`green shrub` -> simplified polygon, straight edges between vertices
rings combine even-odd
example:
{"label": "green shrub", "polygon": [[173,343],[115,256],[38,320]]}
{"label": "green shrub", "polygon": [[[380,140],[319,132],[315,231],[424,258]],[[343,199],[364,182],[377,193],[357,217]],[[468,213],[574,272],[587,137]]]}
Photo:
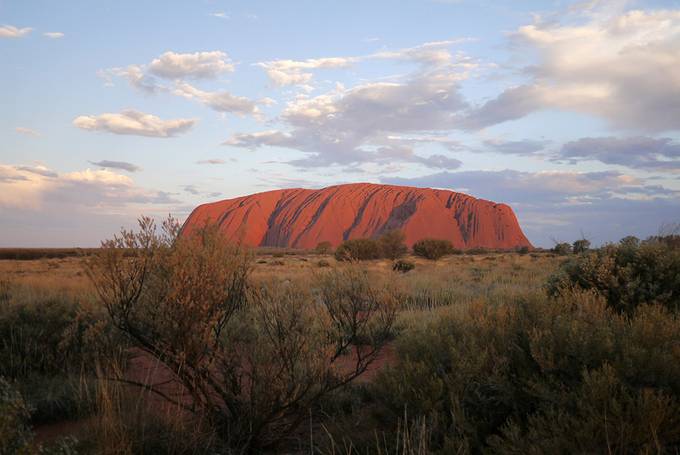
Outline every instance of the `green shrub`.
{"label": "green shrub", "polygon": [[680,320],[659,306],[642,306],[631,319],[610,310],[598,295],[580,292],[552,301],[541,298],[524,299],[496,307],[483,303],[445,308],[438,313],[440,317],[410,329],[397,341],[397,362],[382,372],[371,389],[377,422],[384,422],[377,430],[386,432],[380,439],[393,440],[405,413],[412,419],[428,419],[428,449],[433,453],[675,453],[680,446],[680,350],[669,348],[680,344]]}
{"label": "green shrub", "polygon": [[431,260],[437,260],[447,255],[453,254],[455,251],[450,241],[441,239],[421,239],[413,245],[413,251],[415,255]]}
{"label": "green shrub", "polygon": [[110,348],[112,329],[100,316],[85,308],[77,299],[57,293],[43,295],[15,287],[12,291],[12,298],[4,304],[0,305],[0,375],[13,379],[26,378],[36,374],[51,376],[59,374],[80,373],[83,368],[93,368],[95,361],[104,350]]}
{"label": "green shrub", "polygon": [[630,248],[637,248],[640,244],[640,239],[634,236],[626,236],[619,241],[619,245],[623,247]]}
{"label": "green shrub", "polygon": [[558,274],[551,277],[548,287],[549,293],[554,296],[567,292],[574,288],[593,290],[604,297],[610,307],[619,312],[632,313],[640,304],[660,304],[671,310],[676,311],[680,309],[680,249],[669,248],[665,243],[657,241],[647,241],[638,246],[633,242],[628,242],[618,245],[608,245],[592,253],[573,258],[564,264]]}
{"label": "green shrub", "polygon": [[31,410],[31,423],[43,423],[78,417],[90,409],[92,405],[83,393],[93,380],[97,363],[106,359],[122,357],[125,350],[125,343],[123,339],[114,335],[112,326],[103,319],[103,314],[98,314],[83,305],[79,299],[59,292],[30,289],[15,284],[10,286],[9,299],[0,305],[0,375],[12,380]]}
{"label": "green shrub", "polygon": [[403,260],[397,260],[393,265],[392,270],[397,272],[406,273],[414,269],[416,265],[412,262]]}
{"label": "green shrub", "polygon": [[528,246],[523,246],[517,249],[517,253],[524,255],[528,254],[530,250]]}
{"label": "green shrub", "polygon": [[382,257],[381,247],[378,241],[374,239],[353,239],[344,241],[335,251],[335,257],[337,261],[356,260],[367,260],[378,259]]}
{"label": "green shrub", "polygon": [[317,266],[320,267],[329,267],[330,265],[330,263],[326,260],[322,260],[324,259],[317,261]]}
{"label": "green shrub", "polygon": [[5,379],[0,376],[0,455],[29,454],[33,437],[29,424],[30,412],[20,393],[8,383]]}
{"label": "green shrub", "polygon": [[405,236],[400,230],[392,230],[385,233],[379,237],[378,241],[380,245],[382,257],[393,260],[403,257],[408,251],[408,247],[404,244]]}

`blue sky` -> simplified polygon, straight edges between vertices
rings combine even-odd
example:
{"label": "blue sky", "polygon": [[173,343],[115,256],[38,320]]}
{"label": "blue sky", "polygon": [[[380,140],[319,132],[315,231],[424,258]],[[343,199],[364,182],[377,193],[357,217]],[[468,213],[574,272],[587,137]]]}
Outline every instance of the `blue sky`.
{"label": "blue sky", "polygon": [[177,1],[57,2],[47,1],[0,1],[0,85],[0,246],[89,246],[134,223],[136,216],[173,214],[182,219],[199,203],[284,187],[317,187],[350,182],[370,182],[446,188],[512,205],[528,238],[541,247],[586,236],[596,243],[615,241],[628,234],[645,237],[680,219],[680,3],[673,1],[443,1]]}

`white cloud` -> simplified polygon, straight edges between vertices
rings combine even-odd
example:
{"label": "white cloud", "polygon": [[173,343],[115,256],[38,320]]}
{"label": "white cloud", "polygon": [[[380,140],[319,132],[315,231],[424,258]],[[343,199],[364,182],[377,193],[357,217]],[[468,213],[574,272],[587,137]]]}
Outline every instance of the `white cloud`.
{"label": "white cloud", "polygon": [[124,208],[140,204],[173,204],[178,202],[165,192],[148,190],[136,186],[130,178],[105,169],[101,170],[85,170],[59,174],[44,166],[17,166],[0,164],[0,208],[11,208],[23,210],[39,211],[46,207],[50,209],[76,211],[85,210],[106,213],[119,211]]}
{"label": "white cloud", "polygon": [[169,51],[152,61],[148,66],[149,72],[159,77],[170,79],[209,79],[217,77],[221,73],[234,71],[234,66],[226,53],[219,51],[188,53],[177,53]]}
{"label": "white cloud", "polygon": [[63,32],[47,32],[43,33],[43,35],[51,39],[57,39],[61,38],[65,36]]}
{"label": "white cloud", "polygon": [[220,11],[219,11],[208,14],[210,15],[210,16],[222,19],[229,19],[230,17],[229,15],[224,12]]}
{"label": "white cloud", "polygon": [[[459,161],[444,156],[425,158],[417,156],[410,146],[421,144],[427,141],[400,140],[399,136],[405,133],[419,133],[450,130],[454,127],[457,114],[466,107],[458,90],[459,81],[465,77],[457,69],[454,62],[443,58],[427,58],[423,67],[407,78],[390,82],[374,82],[364,83],[348,89],[339,85],[332,91],[313,97],[301,96],[287,103],[279,119],[289,131],[272,130],[255,133],[245,133],[235,134],[224,144],[254,149],[261,146],[278,146],[292,148],[306,153],[307,157],[289,162],[300,167],[326,166],[335,164],[350,165],[366,162],[389,163],[393,160],[416,162],[429,167],[452,168],[460,165]],[[450,151],[450,142],[441,138],[430,142],[438,143]]]}
{"label": "white cloud", "polygon": [[179,96],[189,99],[195,99],[213,109],[220,112],[227,112],[242,115],[256,115],[259,111],[255,102],[247,98],[233,95],[225,91],[209,92],[200,90],[185,82],[177,83],[174,93]]}
{"label": "white cloud", "polygon": [[276,85],[280,86],[291,85],[304,85],[309,84],[314,75],[309,70],[319,69],[346,68],[360,59],[356,57],[332,57],[330,58],[308,59],[300,61],[284,59],[258,63],[257,65],[263,68],[272,82]]}
{"label": "white cloud", "polygon": [[471,112],[466,121],[468,128],[475,129],[518,118],[541,108],[556,108],[589,114],[603,118],[618,128],[653,131],[680,130],[680,40],[680,10],[623,11],[606,9],[608,5],[602,5],[600,10],[579,10],[577,18],[568,16],[568,21],[542,21],[539,17],[536,22],[519,28],[512,37],[526,55],[534,50],[539,60],[525,70],[532,79],[526,84],[507,89],[497,97]]}
{"label": "white cloud", "polygon": [[29,136],[37,137],[41,136],[40,132],[37,131],[30,128],[24,127],[15,127],[15,130],[17,133]]}
{"label": "white cloud", "polygon": [[196,123],[196,119],[183,119],[163,120],[156,116],[132,110],[126,110],[120,113],[106,113],[95,116],[80,116],[73,120],[74,126],[82,129],[96,131],[106,131],[114,134],[127,135],[137,135],[141,136],[166,138],[187,132]]}
{"label": "white cloud", "polygon": [[18,28],[14,26],[8,25],[0,26],[0,38],[20,38],[28,35],[33,29],[29,27],[23,28]]}

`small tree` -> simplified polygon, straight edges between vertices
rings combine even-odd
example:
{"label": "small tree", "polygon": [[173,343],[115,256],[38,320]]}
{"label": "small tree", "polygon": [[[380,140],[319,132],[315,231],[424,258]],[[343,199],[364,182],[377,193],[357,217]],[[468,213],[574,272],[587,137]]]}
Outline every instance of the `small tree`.
{"label": "small tree", "polygon": [[383,257],[393,260],[403,257],[408,251],[408,247],[404,244],[405,236],[400,230],[392,230],[385,233],[378,239]]}
{"label": "small tree", "polygon": [[589,240],[585,239],[580,239],[573,242],[572,250],[574,254],[579,254],[584,253],[589,250],[591,244]]}
{"label": "small tree", "polygon": [[[179,237],[179,226],[172,218],[165,222],[159,235],[151,218],[141,218],[139,232],[122,231],[121,235],[102,243],[101,252],[88,261],[88,274],[114,325],[131,340],[131,344],[163,365],[174,382],[186,392],[188,400],[168,393],[162,383],[136,382],[120,374],[112,378],[142,387],[180,408],[206,419],[228,446],[237,452],[256,452],[273,448],[296,430],[318,400],[329,392],[347,384],[366,371],[388,339],[394,322],[394,299],[388,289],[377,289],[369,285],[366,275],[352,267],[333,271],[322,278],[321,288],[316,291],[273,283],[255,287],[250,280],[252,256],[238,245],[228,244],[215,227],[207,227]],[[352,361],[342,366],[341,358],[352,355]]]}
{"label": "small tree", "polygon": [[332,250],[332,246],[331,242],[327,241],[323,241],[318,243],[314,251],[318,254],[329,254]]}
{"label": "small tree", "polygon": [[431,260],[437,260],[443,257],[443,256],[453,254],[454,250],[453,246],[450,241],[441,239],[421,239],[413,245],[413,251],[415,255]]}
{"label": "small tree", "polygon": [[366,260],[379,259],[381,256],[381,247],[377,240],[364,238],[360,239],[353,239],[344,241],[335,251],[335,257],[337,261],[358,260]]}

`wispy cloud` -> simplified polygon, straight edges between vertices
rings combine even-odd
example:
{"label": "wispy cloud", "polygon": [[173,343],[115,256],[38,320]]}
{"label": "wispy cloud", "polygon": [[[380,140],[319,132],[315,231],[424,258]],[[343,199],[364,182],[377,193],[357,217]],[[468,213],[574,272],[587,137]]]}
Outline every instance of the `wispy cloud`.
{"label": "wispy cloud", "polygon": [[47,32],[43,33],[43,35],[51,39],[57,39],[62,38],[66,35],[62,32]]}
{"label": "wispy cloud", "polygon": [[[207,165],[220,165],[225,164],[228,162],[226,160],[220,159],[215,158],[213,159],[209,159],[196,161],[196,164]],[[231,160],[234,161],[234,159]]]}
{"label": "wispy cloud", "polygon": [[31,33],[33,29],[29,27],[22,28],[18,28],[14,26],[10,25],[4,25],[0,27],[0,38],[20,38],[26,36]]}
{"label": "wispy cloud", "polygon": [[25,127],[15,127],[15,131],[20,134],[35,137],[40,137],[41,133],[33,129]]}
{"label": "wispy cloud", "polygon": [[94,162],[90,161],[91,164],[104,168],[113,169],[117,169],[124,170],[128,172],[136,172],[141,170],[140,167],[128,162],[103,160],[102,161]]}

